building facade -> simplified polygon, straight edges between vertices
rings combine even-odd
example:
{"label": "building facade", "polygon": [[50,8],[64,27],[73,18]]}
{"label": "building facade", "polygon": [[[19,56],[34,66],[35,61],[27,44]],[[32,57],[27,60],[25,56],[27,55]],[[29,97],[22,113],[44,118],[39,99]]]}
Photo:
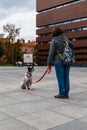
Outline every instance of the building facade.
{"label": "building facade", "polygon": [[38,64],[41,65],[46,65],[47,58],[49,49],[49,42],[52,38],[52,35],[51,37],[50,33],[53,27],[60,26],[64,31],[65,29],[65,33],[68,38],[73,41],[75,46],[76,62],[77,65],[87,65],[87,0],[37,0],[36,3],[37,4],[36,7],[37,14],[36,19],[36,25],[37,29],[36,32],[37,36],[36,40],[38,44],[37,46],[38,54]]}
{"label": "building facade", "polygon": [[36,44],[36,41],[28,41],[27,43],[23,42],[21,45],[21,51],[24,52],[22,53],[33,54]]}

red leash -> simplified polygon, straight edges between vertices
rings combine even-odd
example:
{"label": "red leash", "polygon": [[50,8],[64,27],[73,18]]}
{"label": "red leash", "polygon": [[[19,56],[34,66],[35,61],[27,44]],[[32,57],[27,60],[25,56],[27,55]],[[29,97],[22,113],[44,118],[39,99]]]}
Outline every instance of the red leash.
{"label": "red leash", "polygon": [[47,67],[46,72],[45,70],[44,74],[40,77],[41,78],[36,81],[31,83],[36,83],[43,79],[46,74],[48,71],[49,67]]}
{"label": "red leash", "polygon": [[36,83],[43,79],[47,72],[48,72],[49,68],[48,66],[44,73],[37,81],[33,82],[32,81],[29,77],[28,79],[31,84],[32,83]]}

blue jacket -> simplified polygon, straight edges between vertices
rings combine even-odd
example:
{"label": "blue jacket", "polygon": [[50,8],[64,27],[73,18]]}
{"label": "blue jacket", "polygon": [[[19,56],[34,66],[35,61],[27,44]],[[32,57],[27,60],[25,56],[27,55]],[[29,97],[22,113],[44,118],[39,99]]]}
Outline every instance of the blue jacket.
{"label": "blue jacket", "polygon": [[70,40],[69,42],[69,39],[63,34],[60,35],[55,37],[51,40],[50,44],[50,48],[47,61],[47,65],[50,66],[52,65],[52,62],[53,60],[55,64],[56,62],[61,61],[61,59],[59,55],[58,55],[56,50],[58,50],[62,55],[65,47],[62,43],[63,41],[67,41],[69,45],[73,50],[74,46]]}

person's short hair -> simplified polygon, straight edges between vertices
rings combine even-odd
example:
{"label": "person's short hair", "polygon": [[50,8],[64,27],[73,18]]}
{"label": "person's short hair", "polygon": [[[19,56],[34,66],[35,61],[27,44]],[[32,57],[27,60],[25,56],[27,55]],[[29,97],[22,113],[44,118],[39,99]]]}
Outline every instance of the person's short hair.
{"label": "person's short hair", "polygon": [[58,36],[64,33],[64,32],[60,27],[56,27],[52,29],[51,33],[53,37]]}

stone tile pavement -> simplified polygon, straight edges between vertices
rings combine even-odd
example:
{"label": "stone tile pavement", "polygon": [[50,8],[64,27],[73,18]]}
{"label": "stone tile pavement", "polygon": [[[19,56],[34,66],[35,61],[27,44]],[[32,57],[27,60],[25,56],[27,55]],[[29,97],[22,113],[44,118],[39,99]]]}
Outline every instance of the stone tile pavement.
{"label": "stone tile pavement", "polygon": [[[57,83],[55,75],[55,71],[53,67],[51,74],[47,74],[43,80],[36,84],[32,84],[31,89],[32,90],[21,90],[19,85],[27,69],[26,67],[0,67],[0,130],[87,130],[87,68],[85,67],[72,67],[70,73],[70,85],[71,83],[70,99],[55,99],[54,97],[57,93]],[[33,81],[35,81],[42,75],[46,68],[47,67],[35,67],[35,71],[33,73]]]}

